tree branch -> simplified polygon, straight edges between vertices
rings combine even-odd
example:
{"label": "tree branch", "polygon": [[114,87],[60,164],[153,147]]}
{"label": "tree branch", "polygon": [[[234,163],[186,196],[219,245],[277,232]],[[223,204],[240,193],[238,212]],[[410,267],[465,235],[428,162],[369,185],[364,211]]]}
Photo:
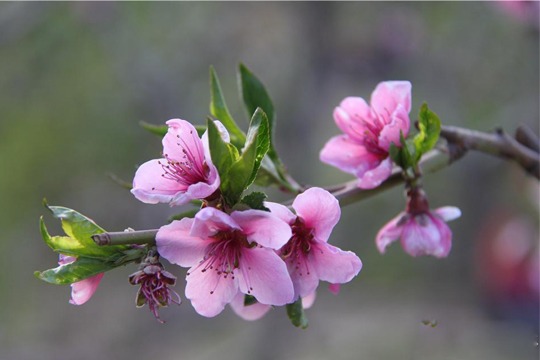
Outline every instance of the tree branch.
{"label": "tree branch", "polygon": [[529,173],[540,180],[540,158],[538,152],[531,149],[535,142],[530,130],[526,135],[523,126],[519,137],[531,145],[526,146],[507,134],[502,129],[498,129],[493,133],[487,133],[451,126],[442,126],[440,135],[450,143],[464,150],[475,150],[496,156],[510,159],[515,161]]}

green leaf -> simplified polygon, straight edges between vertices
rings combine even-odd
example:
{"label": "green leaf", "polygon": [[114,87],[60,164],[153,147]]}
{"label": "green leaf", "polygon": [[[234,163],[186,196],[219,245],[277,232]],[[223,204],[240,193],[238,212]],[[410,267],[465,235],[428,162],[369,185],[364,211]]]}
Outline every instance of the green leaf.
{"label": "green leaf", "polygon": [[231,166],[227,176],[222,179],[222,191],[229,205],[233,205],[237,203],[242,193],[254,180],[256,176],[262,160],[267,152],[269,147],[268,119],[261,109],[257,109],[253,115],[248,132],[246,142],[239,159]]}
{"label": "green leaf", "polygon": [[269,129],[269,148],[267,156],[269,160],[263,162],[262,167],[265,171],[260,173],[260,177],[257,181],[258,184],[266,186],[273,184],[286,188],[293,192],[297,192],[299,189],[288,181],[287,172],[275,149],[273,141],[273,136],[276,120],[274,108],[272,101],[266,89],[261,81],[244,65],[240,63],[239,68],[239,85],[242,98],[249,116],[255,112],[257,108],[261,108],[267,116]]}
{"label": "green leaf", "polygon": [[398,165],[398,166],[402,166],[402,156],[400,147],[396,146],[397,145],[392,142],[390,145],[389,152],[389,154],[394,163]]}
{"label": "green leaf", "polygon": [[301,297],[296,302],[286,305],[287,314],[293,325],[300,328],[304,329],[308,327],[308,321],[304,311]]}
{"label": "green leaf", "polygon": [[242,198],[241,203],[245,204],[249,206],[249,208],[254,209],[266,211],[271,211],[266,207],[264,205],[264,201],[266,200],[267,196],[267,195],[261,192],[252,192]]}
{"label": "green leaf", "polygon": [[221,179],[225,179],[228,175],[227,175],[232,164],[239,158],[238,151],[235,146],[223,140],[217,127],[213,120],[208,119],[207,122],[209,145],[212,161],[218,170]]}
{"label": "green leaf", "polygon": [[43,238],[47,245],[54,251],[65,255],[78,256],[83,256],[95,258],[110,258],[110,256],[125,249],[125,246],[118,247],[114,246],[112,248],[108,246],[104,247],[101,247],[95,244],[93,240],[91,242],[83,241],[73,237],[65,236],[50,236],[44,223],[43,216],[40,219],[40,230]]}
{"label": "green leaf", "polygon": [[37,271],[33,274],[37,277],[42,280],[52,284],[63,285],[71,284],[112,269],[118,266],[113,262],[107,261],[103,261],[99,259],[80,257],[75,262],[68,264],[59,266],[53,269],[46,270],[41,272]]}
{"label": "green leaf", "polygon": [[211,92],[210,113],[223,124],[230,134],[232,143],[239,147],[240,147],[244,144],[246,136],[242,130],[238,126],[232,117],[229,111],[222,93],[220,82],[214,69],[211,65],[210,70],[210,86]]}
{"label": "green leaf", "polygon": [[416,150],[415,146],[412,140],[406,140],[404,137],[402,132],[400,132],[400,140],[402,145],[401,152],[402,168],[405,169],[410,167],[413,168],[415,167],[417,163]]}
{"label": "green leaf", "polygon": [[441,122],[438,116],[428,108],[427,104],[425,102],[421,108],[419,114],[419,120],[418,124],[419,128],[419,132],[413,139],[416,150],[416,156],[418,159],[425,153],[433,148],[439,138],[441,127]]}
{"label": "green leaf", "polygon": [[255,112],[257,108],[260,108],[264,111],[268,118],[270,131],[272,131],[275,119],[274,108],[269,95],[261,81],[244,65],[240,63],[239,68],[239,83],[242,96],[248,115],[251,116]]}
{"label": "green leaf", "polygon": [[105,230],[99,226],[92,220],[74,210],[65,207],[45,205],[53,214],[53,216],[61,220],[62,227],[65,233],[70,237],[80,240],[85,245],[90,245],[97,246],[91,238],[92,235],[105,232]]}

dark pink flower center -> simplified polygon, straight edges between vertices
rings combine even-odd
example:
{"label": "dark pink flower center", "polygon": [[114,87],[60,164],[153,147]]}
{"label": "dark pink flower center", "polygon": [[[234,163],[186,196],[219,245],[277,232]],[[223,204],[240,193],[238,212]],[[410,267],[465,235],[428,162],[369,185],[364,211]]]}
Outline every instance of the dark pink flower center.
{"label": "dark pink flower center", "polygon": [[297,217],[295,221],[291,226],[291,228],[293,235],[286,245],[283,246],[280,251],[281,256],[285,261],[294,266],[298,274],[302,276],[304,270],[306,274],[310,274],[308,263],[306,259],[310,252],[315,249],[313,230],[305,225],[305,223],[302,218]]}
{"label": "dark pink flower center", "polygon": [[[194,271],[199,271],[203,272],[212,271],[221,279],[235,280],[235,271],[241,271],[245,279],[248,283],[248,295],[253,289],[249,284],[249,277],[247,273],[251,268],[242,266],[241,260],[243,251],[258,245],[255,243],[249,243],[245,234],[238,230],[230,230],[226,231],[220,231],[212,237],[215,241],[208,246],[204,257]],[[214,293],[213,289],[210,294]]]}
{"label": "dark pink flower center", "polygon": [[[167,162],[166,164],[159,162],[165,172],[161,175],[165,178],[176,181],[182,185],[187,186],[204,181],[207,179],[209,168],[204,160],[204,156],[201,152],[200,147],[196,146],[188,147],[185,141],[177,134],[178,141],[177,146],[181,147],[182,159],[173,159],[167,154],[162,154]],[[193,136],[192,130],[190,133]]]}
{"label": "dark pink flower center", "polygon": [[363,125],[362,130],[358,129],[353,129],[354,132],[363,139],[363,144],[368,151],[383,158],[388,157],[388,152],[379,146],[379,140],[380,134],[384,128],[387,124],[386,119],[390,119],[391,115],[387,112],[386,118],[377,113],[373,111],[372,113],[375,118],[371,121],[365,120],[361,120]]}

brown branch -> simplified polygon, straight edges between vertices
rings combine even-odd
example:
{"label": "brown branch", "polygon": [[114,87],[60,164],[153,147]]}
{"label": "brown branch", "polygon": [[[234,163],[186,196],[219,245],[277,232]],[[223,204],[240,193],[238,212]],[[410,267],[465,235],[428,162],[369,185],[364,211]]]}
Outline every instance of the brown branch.
{"label": "brown branch", "polygon": [[493,133],[487,133],[451,126],[441,126],[441,137],[445,138],[449,144],[456,146],[465,150],[474,150],[500,157],[510,159],[515,161],[529,173],[540,180],[540,156],[537,152],[519,142],[514,138],[505,133],[502,129],[498,129]]}

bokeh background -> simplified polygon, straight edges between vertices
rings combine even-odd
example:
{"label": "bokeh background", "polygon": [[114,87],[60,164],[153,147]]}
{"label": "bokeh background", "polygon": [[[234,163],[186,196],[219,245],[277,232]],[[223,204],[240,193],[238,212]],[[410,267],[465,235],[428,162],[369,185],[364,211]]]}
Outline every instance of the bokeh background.
{"label": "bokeh background", "polygon": [[[424,180],[433,206],[454,205],[461,208],[464,216],[450,225],[454,233],[453,249],[448,259],[410,258],[395,243],[383,257],[376,250],[374,239],[378,229],[404,207],[403,190],[398,188],[343,209],[343,214],[330,242],[357,253],[365,263],[362,272],[335,297],[321,284],[316,305],[308,311],[311,327],[302,331],[290,325],[283,309],[276,309],[260,321],[248,323],[236,317],[229,308],[213,320],[199,317],[188,302],[161,311],[166,324],[158,324],[147,310],[134,308],[135,289],[126,280],[135,267],[122,268],[106,275],[93,299],[79,308],[68,304],[70,287],[58,287],[36,280],[32,271],[53,267],[57,259],[40,238],[37,221],[42,214],[52,234],[61,234],[58,224],[40,204],[45,196],[50,204],[75,208],[109,230],[157,228],[178,209],[140,203],[106,176],[109,172],[130,181],[138,164],[160,155],[160,139],[139,127],[140,120],[158,124],[176,116],[201,124],[209,113],[208,67],[214,64],[233,115],[245,127],[247,118],[237,94],[236,67],[242,61],[261,78],[272,95],[278,116],[276,135],[277,148],[292,175],[300,182],[324,186],[347,180],[351,177],[317,161],[319,152],[326,140],[339,132],[332,119],[332,111],[342,98],[351,95],[368,97],[379,81],[407,79],[413,83],[413,119],[423,101],[427,101],[444,123],[489,131],[501,126],[512,133],[518,124],[527,124],[538,134],[539,112],[539,66],[538,3],[356,3],[0,3],[0,331],[0,360],[173,359],[538,359],[538,183],[513,164],[475,153]],[[170,265],[168,269],[179,277],[178,291],[182,293],[184,270]],[[272,199],[285,199],[282,195],[271,192]],[[437,321],[435,328],[424,321]]]}

